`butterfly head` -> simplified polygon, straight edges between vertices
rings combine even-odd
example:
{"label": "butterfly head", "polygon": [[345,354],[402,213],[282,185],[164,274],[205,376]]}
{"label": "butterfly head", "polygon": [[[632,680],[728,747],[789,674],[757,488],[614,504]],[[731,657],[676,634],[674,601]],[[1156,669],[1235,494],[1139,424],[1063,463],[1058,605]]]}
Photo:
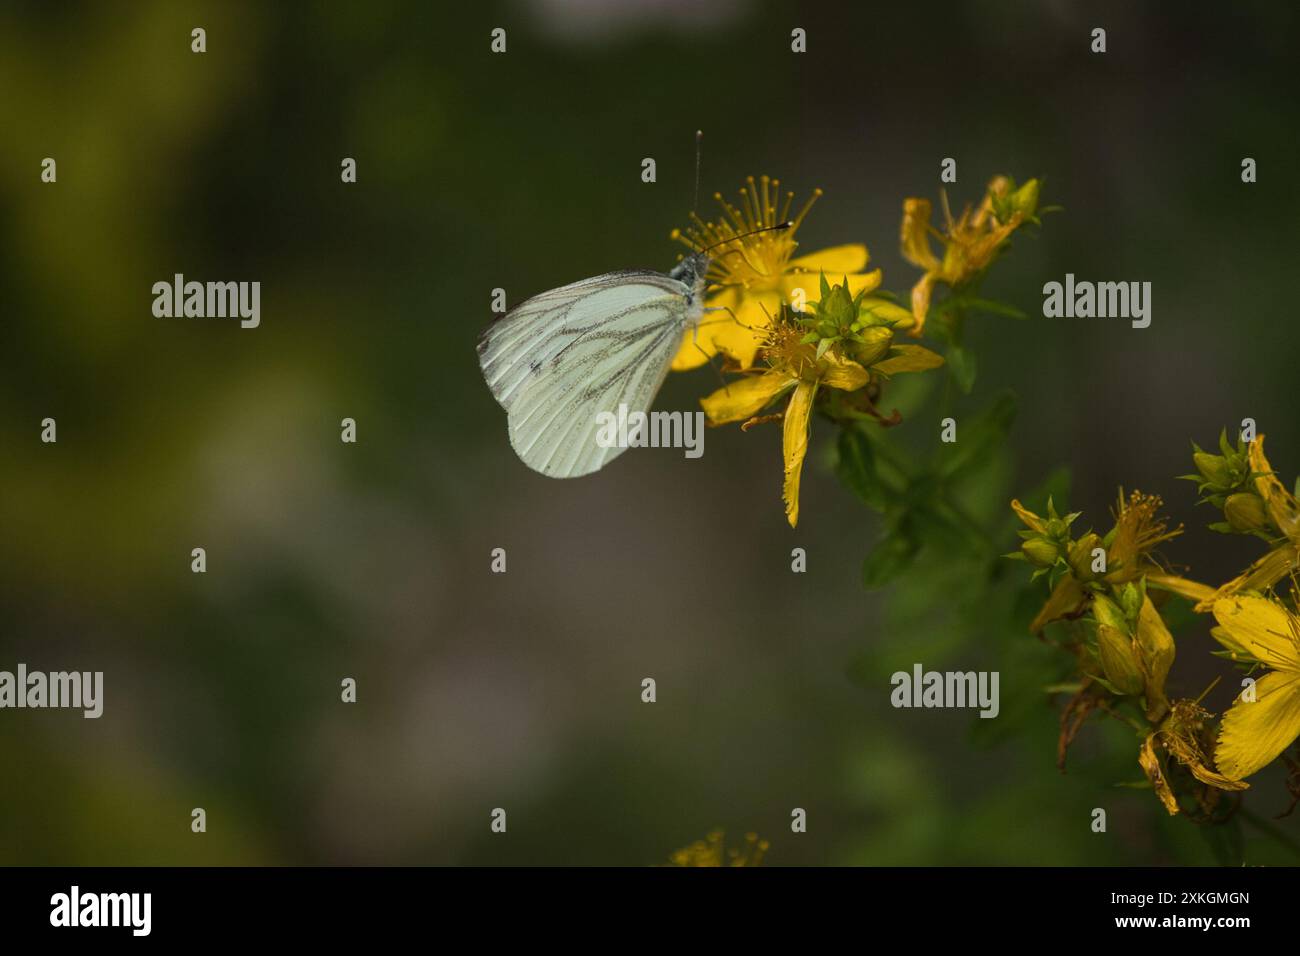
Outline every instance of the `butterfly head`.
{"label": "butterfly head", "polygon": [[696,294],[700,294],[707,282],[706,276],[712,260],[706,252],[696,252],[684,257],[669,273],[670,278],[676,279],[689,287]]}

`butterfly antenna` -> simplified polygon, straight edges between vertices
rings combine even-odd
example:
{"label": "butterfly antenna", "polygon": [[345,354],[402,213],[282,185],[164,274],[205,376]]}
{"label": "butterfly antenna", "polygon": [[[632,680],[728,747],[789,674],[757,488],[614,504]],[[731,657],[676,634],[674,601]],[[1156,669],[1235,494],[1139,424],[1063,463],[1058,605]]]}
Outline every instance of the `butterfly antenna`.
{"label": "butterfly antenna", "polygon": [[767,226],[753,230],[724,239],[700,250],[701,253],[706,252],[725,244],[738,241],[751,236],[767,232],[776,231],[782,231],[791,228],[793,223],[788,220],[771,226]]}

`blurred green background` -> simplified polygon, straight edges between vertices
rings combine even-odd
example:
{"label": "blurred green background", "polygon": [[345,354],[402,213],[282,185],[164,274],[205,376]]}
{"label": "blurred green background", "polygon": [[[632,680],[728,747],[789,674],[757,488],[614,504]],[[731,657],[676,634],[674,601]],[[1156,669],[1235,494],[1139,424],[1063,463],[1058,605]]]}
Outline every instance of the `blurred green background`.
{"label": "blurred green background", "polygon": [[[1188,532],[1164,550],[1201,580],[1223,582],[1260,553],[1255,542],[1214,536],[1188,482],[1190,444],[1254,416],[1287,483],[1300,467],[1294,307],[1297,123],[1293,53],[1296,12],[1289,4],[1024,3],[792,5],[751,0],[528,0],[506,5],[292,3],[5,4],[0,37],[0,668],[104,670],[106,715],[96,722],[67,711],[0,711],[0,863],[650,864],[716,826],[771,839],[770,864],[1153,864],[1214,862],[1213,841],[1145,793],[1113,786],[1139,778],[1135,740],[1117,724],[1088,726],[1063,777],[1055,768],[1056,709],[1042,692],[1069,664],[1025,632],[1033,608],[1014,565],[991,597],[946,577],[941,554],[880,593],[860,586],[860,565],[882,528],[831,475],[833,432],[815,430],[797,533],[784,524],[778,428],[710,431],[702,460],[652,450],[626,455],[597,476],[561,483],[533,474],[510,452],[503,414],[482,382],[473,348],[496,286],[511,300],[612,268],[669,268],[691,203],[694,130],[706,130],[701,194],[732,193],[750,172],[826,193],[799,234],[804,250],[865,241],[889,288],[905,294],[917,277],[896,249],[903,197],[937,197],[940,159],[958,158],[954,204],[977,199],[993,173],[1044,177],[1044,202],[1064,206],[997,265],[983,291],[1039,315],[1042,283],[1065,277],[1153,282],[1153,325],[1139,332],[1118,319],[978,319],[967,330],[981,367],[971,408],[1008,386],[1022,397],[1007,452],[980,489],[979,513],[1001,521],[1007,501],[1069,465],[1072,506],[1103,531],[1117,485],[1161,493]],[[912,665],[1001,671],[1002,716],[890,708],[889,674]],[[262,282],[262,324],[153,318],[151,285],[179,271],[189,278]],[[1203,620],[1181,631],[1171,692],[1194,697],[1220,668]],[[670,378],[659,405],[687,409],[718,381],[707,368]],[[1250,805],[1269,818],[1288,803],[1277,767],[1255,778]],[[1296,862],[1278,841],[1245,829],[1248,862]],[[938,443],[937,425],[923,416],[902,426],[917,448]],[[1241,157],[1258,159],[1259,183],[1240,183]],[[808,574],[789,573],[793,546],[808,549]],[[508,809],[508,835],[488,831],[493,807]],[[1108,29],[1108,53],[1088,52],[1092,27]],[[788,832],[792,807],[808,810],[808,833]],[[358,444],[339,442],[340,419],[358,420]],[[339,702],[341,678],[358,680],[358,704]],[[508,574],[488,572],[494,547],[508,549]],[[207,809],[208,833],[190,833],[190,808]],[[508,54],[488,51],[493,27],[508,30]],[[357,158],[359,182],[340,183],[342,157]],[[44,417],[58,419],[58,444],[39,442]],[[658,680],[658,703],[639,702],[644,676]],[[58,160],[58,184],[39,181],[45,156]],[[792,28],[808,31],[808,53],[790,53]],[[195,546],[208,549],[208,573],[190,573]],[[1109,810],[1107,834],[1088,828],[1096,806]],[[194,26],[207,29],[207,53],[189,52]],[[658,183],[640,182],[645,156],[657,159]],[[1300,815],[1278,826],[1300,841]]]}

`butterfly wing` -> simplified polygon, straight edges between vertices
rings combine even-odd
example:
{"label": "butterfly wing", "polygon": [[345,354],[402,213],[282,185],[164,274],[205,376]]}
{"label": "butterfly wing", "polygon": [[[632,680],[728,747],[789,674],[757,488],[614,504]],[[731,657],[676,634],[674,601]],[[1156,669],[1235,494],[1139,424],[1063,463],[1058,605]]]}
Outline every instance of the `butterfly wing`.
{"label": "butterfly wing", "polygon": [[510,441],[517,454],[530,467],[551,477],[576,477],[594,472],[621,453],[623,447],[603,447],[596,441],[601,411],[617,415],[621,403],[631,412],[647,412],[665,378],[688,322],[699,319],[700,308],[687,284],[649,270],[603,274],[529,298],[487,329],[478,346],[482,372],[495,397],[507,411]]}

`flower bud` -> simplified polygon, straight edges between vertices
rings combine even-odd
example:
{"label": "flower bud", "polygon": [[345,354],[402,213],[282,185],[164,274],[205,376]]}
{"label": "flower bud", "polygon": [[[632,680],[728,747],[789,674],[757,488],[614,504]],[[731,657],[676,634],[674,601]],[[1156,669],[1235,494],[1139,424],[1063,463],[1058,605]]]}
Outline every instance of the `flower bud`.
{"label": "flower bud", "polygon": [[1230,495],[1226,500],[1223,508],[1225,517],[1234,530],[1241,532],[1251,532],[1269,528],[1269,520],[1263,500],[1255,493],[1243,492]]}
{"label": "flower bud", "polygon": [[1021,549],[1031,564],[1040,567],[1050,567],[1054,565],[1059,555],[1059,549],[1053,542],[1041,536],[1037,536],[1027,540],[1022,544]]}
{"label": "flower bud", "polygon": [[1136,621],[1145,597],[1144,592],[1130,580],[1119,592],[1120,605],[1128,621]]}
{"label": "flower bud", "polygon": [[1100,575],[1092,569],[1094,559],[1093,554],[1094,550],[1102,546],[1100,536],[1090,531],[1070,546],[1067,560],[1074,576],[1081,581],[1090,581],[1095,579]]}
{"label": "flower bud", "polygon": [[1196,468],[1209,483],[1217,487],[1224,488],[1229,487],[1231,483],[1230,471],[1226,457],[1199,451],[1194,453],[1193,458]]}
{"label": "flower bud", "polygon": [[882,359],[889,351],[894,337],[891,329],[877,326],[865,328],[857,335],[860,340],[852,351],[852,357],[860,364],[867,367]]}
{"label": "flower bud", "polygon": [[1126,635],[1130,632],[1130,628],[1123,611],[1114,601],[1102,594],[1096,594],[1093,601],[1093,613],[1099,625],[1119,631]]}
{"label": "flower bud", "polygon": [[1030,179],[1024,183],[1009,196],[1009,205],[1012,211],[1020,214],[1026,219],[1032,219],[1036,213],[1039,197],[1040,185],[1038,179]]}
{"label": "flower bud", "polygon": [[1098,646],[1100,659],[1107,681],[1122,693],[1128,695],[1140,693],[1144,686],[1144,680],[1133,645],[1133,641],[1122,632],[1105,624],[1100,624],[1098,628]]}

